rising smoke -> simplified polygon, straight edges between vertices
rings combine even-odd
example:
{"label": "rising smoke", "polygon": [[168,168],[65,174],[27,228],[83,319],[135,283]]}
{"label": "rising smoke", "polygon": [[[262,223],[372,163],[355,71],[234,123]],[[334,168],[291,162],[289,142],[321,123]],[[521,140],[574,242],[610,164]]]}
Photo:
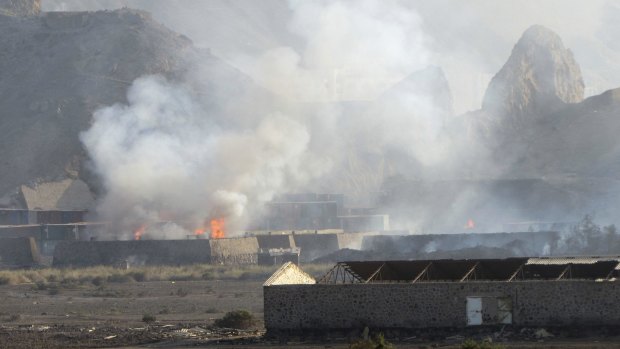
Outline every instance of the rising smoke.
{"label": "rising smoke", "polygon": [[[243,35],[231,38],[227,33],[213,31],[197,13],[208,12],[238,14],[211,10],[220,5],[229,9],[225,2],[182,4],[178,1],[162,2],[95,1],[89,6],[102,7],[129,5],[155,11],[156,18],[182,26],[188,35],[203,46],[217,46],[212,49],[275,95],[268,101],[235,94],[225,101],[200,84],[200,80],[227,87],[236,84],[204,68],[204,62],[194,62],[195,68],[181,81],[171,81],[151,75],[136,80],[128,92],[128,104],[106,107],[96,112],[93,127],[81,137],[107,190],[99,209],[104,218],[128,226],[172,218],[191,231],[214,217],[225,217],[234,230],[242,229],[260,217],[262,206],[279,193],[294,190],[346,192],[355,204],[371,205],[387,179],[402,174],[419,179],[468,178],[463,168],[483,169],[476,173],[502,174],[466,128],[446,130],[454,115],[449,85],[457,86],[455,97],[487,86],[490,72],[496,72],[521,32],[532,22],[500,26],[502,30],[490,31],[485,27],[468,28],[478,17],[482,23],[498,21],[494,13],[476,14],[453,2],[442,1],[429,5],[413,6],[401,1],[384,2],[377,0],[343,1],[288,1],[285,13],[276,14],[265,30],[278,35],[248,35],[248,28],[238,29]],[[520,185],[503,200],[483,197],[478,187],[468,188],[451,205],[450,223],[466,220],[471,203],[486,201],[479,211],[497,219],[497,208],[501,206],[506,217],[518,217],[508,197],[520,191]],[[390,92],[390,87],[431,64],[446,66],[450,82],[440,73],[434,79],[445,80],[445,88],[429,94],[403,84],[402,89]],[[437,209],[429,205],[402,228],[410,228],[433,219]],[[464,102],[456,100],[456,111],[478,108],[482,93]],[[475,70],[477,86],[463,86],[455,79]],[[89,7],[83,3],[55,2],[64,9]],[[260,16],[261,11],[249,2],[236,3],[248,7]],[[267,9],[280,8],[277,1],[266,1]],[[516,2],[501,6],[503,12],[516,6]],[[445,27],[435,28],[432,23],[447,22]],[[471,54],[472,47],[480,47],[481,54]],[[527,5],[522,11],[537,12]],[[536,22],[546,24],[542,14]],[[213,101],[203,104],[203,96]],[[437,94],[449,96],[437,100]],[[450,20],[436,18],[446,15]]]}
{"label": "rising smoke", "polygon": [[187,230],[199,229],[214,218],[226,218],[230,227],[240,229],[253,214],[260,211],[261,204],[271,199],[276,193],[304,180],[310,173],[302,170],[302,164],[312,162],[306,155],[310,135],[305,127],[297,121],[279,114],[257,115],[260,120],[255,130],[227,129],[213,122],[184,86],[170,82],[160,76],[146,76],[135,81],[128,90],[128,105],[115,105],[97,110],[92,127],[80,136],[89,153],[95,170],[100,174],[107,191],[99,206],[99,213],[109,221],[119,223],[120,227],[130,228],[140,224],[170,219],[183,224]]}
{"label": "rising smoke", "polygon": [[[419,17],[412,11],[397,5],[386,7],[377,1],[366,0],[362,2],[291,2],[293,18],[290,24],[292,31],[303,38],[306,45],[300,49],[292,47],[277,47],[266,52],[256,59],[241,57],[237,60],[260,84],[279,95],[268,107],[261,106],[258,113],[244,113],[221,117],[218,111],[230,109],[218,100],[206,107],[196,96],[209,92],[193,90],[201,87],[195,81],[203,79],[220,86],[232,83],[207,74],[200,76],[202,62],[195,62],[197,68],[184,81],[172,83],[161,77],[147,76],[136,80],[128,91],[128,104],[111,106],[96,111],[91,129],[82,134],[82,140],[91,157],[94,170],[100,175],[107,191],[99,206],[99,212],[105,219],[129,227],[170,218],[186,224],[185,229],[195,229],[213,218],[224,217],[232,228],[241,229],[260,215],[262,206],[276,194],[295,189],[312,187],[318,190],[349,191],[363,196],[378,191],[385,174],[377,170],[386,148],[402,149],[409,156],[417,157],[421,163],[437,162],[435,142],[442,124],[428,96],[397,94],[381,106],[373,105],[376,117],[365,111],[355,119],[346,119],[342,107],[331,102],[346,99],[367,99],[383,90],[404,73],[425,67],[427,55]],[[231,103],[244,106],[246,111],[263,102],[240,96]],[[351,178],[373,177],[361,183]],[[304,101],[323,102],[308,106]],[[340,86],[340,82],[353,86]]]}

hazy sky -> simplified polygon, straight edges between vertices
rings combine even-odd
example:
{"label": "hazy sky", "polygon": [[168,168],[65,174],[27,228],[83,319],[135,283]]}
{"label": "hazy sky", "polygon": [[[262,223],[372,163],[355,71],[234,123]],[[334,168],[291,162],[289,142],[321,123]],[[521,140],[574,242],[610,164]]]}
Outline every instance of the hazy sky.
{"label": "hazy sky", "polygon": [[[331,18],[321,13],[353,19],[347,22],[353,34],[368,35],[363,29],[366,24],[372,25],[375,18],[391,20],[395,14],[403,14],[401,32],[416,38],[415,42],[401,50],[385,49],[385,45],[371,42],[372,38],[361,42],[384,51],[376,53],[381,64],[394,64],[384,70],[385,76],[380,76],[376,70],[370,79],[378,81],[369,91],[380,90],[393,81],[405,76],[426,63],[443,67],[453,91],[456,113],[479,108],[487,83],[507,59],[513,46],[526,28],[534,24],[544,25],[558,33],[563,39],[566,46],[572,49],[583,71],[587,96],[620,86],[620,6],[619,1],[599,0],[584,1],[574,0],[548,0],[538,1],[508,0],[504,1],[486,0],[380,1],[381,9],[361,5],[370,1],[207,0],[43,0],[43,10],[78,10],[109,9],[125,6],[144,9],[152,12],[155,18],[171,28],[188,36],[199,46],[211,48],[214,53],[252,75],[251,69],[243,64],[251,58],[265,58],[265,52],[275,49],[288,48],[297,53],[302,65],[309,59],[308,50],[315,49],[314,59],[318,51],[311,41],[325,38],[330,33],[321,33],[322,37],[309,32],[322,23],[316,18]],[[337,46],[332,57],[342,57],[346,52]],[[341,40],[349,38],[352,33],[339,33]],[[321,64],[325,64],[325,57],[320,57]],[[333,4],[340,4],[344,10],[337,8]],[[327,28],[345,29],[333,25]],[[396,60],[394,54],[404,55]],[[386,40],[378,35],[373,39]],[[349,16],[347,11],[356,12]],[[339,45],[336,39],[332,44]]]}

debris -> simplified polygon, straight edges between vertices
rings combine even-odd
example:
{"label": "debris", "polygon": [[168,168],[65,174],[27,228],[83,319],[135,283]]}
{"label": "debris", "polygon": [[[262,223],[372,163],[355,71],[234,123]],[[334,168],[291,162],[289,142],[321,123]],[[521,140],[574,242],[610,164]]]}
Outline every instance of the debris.
{"label": "debris", "polygon": [[117,337],[117,335],[111,335],[103,338],[105,339],[103,340],[108,340],[113,339]]}
{"label": "debris", "polygon": [[540,328],[542,329],[539,329],[534,332],[534,336],[538,339],[541,339],[554,337],[554,335],[550,333],[546,330],[544,328]]}

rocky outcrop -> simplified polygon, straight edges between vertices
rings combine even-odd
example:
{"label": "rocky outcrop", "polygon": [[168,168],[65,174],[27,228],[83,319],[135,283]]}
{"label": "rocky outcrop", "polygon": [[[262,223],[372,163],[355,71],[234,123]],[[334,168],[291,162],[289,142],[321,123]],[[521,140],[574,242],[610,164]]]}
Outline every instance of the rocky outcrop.
{"label": "rocky outcrop", "polygon": [[576,103],[582,101],[584,97],[584,85],[580,68],[575,60],[571,51],[565,48],[560,37],[552,31],[542,26],[536,25],[526,30],[521,38],[513,49],[510,57],[506,63],[490,82],[483,101],[483,110],[492,113],[496,117],[505,116],[517,118],[522,118],[534,115],[540,115],[555,110],[565,103]]}
{"label": "rocky outcrop", "polygon": [[0,15],[17,16],[34,16],[39,14],[41,7],[41,0],[0,0]]}

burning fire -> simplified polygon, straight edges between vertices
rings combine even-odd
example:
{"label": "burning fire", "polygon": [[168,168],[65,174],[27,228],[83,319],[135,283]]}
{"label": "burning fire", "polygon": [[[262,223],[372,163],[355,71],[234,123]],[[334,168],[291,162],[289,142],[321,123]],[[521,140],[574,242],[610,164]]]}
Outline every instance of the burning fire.
{"label": "burning fire", "polygon": [[220,239],[225,237],[225,224],[224,219],[220,218],[216,219],[212,219],[210,222],[211,232],[211,238],[214,239]]}
{"label": "burning fire", "polygon": [[194,230],[194,235],[197,236],[201,236],[205,234],[206,230],[203,228],[199,228]]}
{"label": "burning fire", "polygon": [[467,229],[474,229],[475,227],[475,222],[470,217],[467,222],[464,228]]}
{"label": "burning fire", "polygon": [[144,224],[142,225],[134,231],[134,240],[141,240],[142,236],[144,233],[148,225]]}

